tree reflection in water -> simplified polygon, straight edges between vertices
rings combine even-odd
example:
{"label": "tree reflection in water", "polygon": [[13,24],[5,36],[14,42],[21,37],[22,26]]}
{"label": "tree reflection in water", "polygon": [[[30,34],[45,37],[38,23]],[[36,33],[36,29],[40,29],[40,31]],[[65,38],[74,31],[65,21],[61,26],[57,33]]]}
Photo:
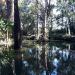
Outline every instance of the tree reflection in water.
{"label": "tree reflection in water", "polygon": [[18,50],[16,50],[15,55],[15,74],[17,75],[21,75],[22,73],[22,59],[21,52]]}
{"label": "tree reflection in water", "polygon": [[[10,53],[9,51],[0,53],[0,73],[1,73],[0,75],[15,75],[16,72],[16,75],[75,75],[75,51],[70,49],[72,47],[66,47],[66,45],[61,44],[57,45],[59,44],[52,44],[54,43],[46,44],[42,43],[40,44],[36,44],[33,46],[29,48],[22,48],[25,49],[19,52],[15,52],[17,53],[15,54],[11,51]],[[15,62],[14,64],[10,63],[13,62],[14,58],[15,57],[17,58],[15,58]],[[15,64],[15,69],[14,67]]]}

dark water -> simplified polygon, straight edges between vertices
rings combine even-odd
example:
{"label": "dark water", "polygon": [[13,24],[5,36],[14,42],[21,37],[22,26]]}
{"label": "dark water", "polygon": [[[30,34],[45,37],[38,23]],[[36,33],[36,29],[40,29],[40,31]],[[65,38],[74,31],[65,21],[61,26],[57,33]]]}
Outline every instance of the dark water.
{"label": "dark water", "polygon": [[[0,54],[0,75],[15,75],[16,72],[16,75],[75,75],[75,44],[73,43],[58,42],[54,42],[44,43],[36,44],[35,42],[31,42],[29,43],[23,44],[22,47],[21,52],[20,50],[18,54],[17,52],[15,56],[15,54],[13,49],[9,48],[9,50],[8,51],[4,50],[6,51],[3,50]],[[17,57],[17,60],[13,60],[16,58],[14,57]]]}

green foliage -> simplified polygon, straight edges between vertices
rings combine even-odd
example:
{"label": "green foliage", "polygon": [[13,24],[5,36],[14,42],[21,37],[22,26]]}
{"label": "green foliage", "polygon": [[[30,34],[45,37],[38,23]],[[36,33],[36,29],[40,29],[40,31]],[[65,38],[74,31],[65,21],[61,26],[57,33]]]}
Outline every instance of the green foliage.
{"label": "green foliage", "polygon": [[24,26],[25,24],[25,28],[27,24],[27,26],[31,25],[35,17],[34,16],[35,10],[36,12],[35,6],[36,5],[32,3],[27,1],[28,0],[22,0],[20,4],[19,2],[20,5],[19,6],[20,12],[21,20],[23,24]]}
{"label": "green foliage", "polygon": [[28,0],[21,0],[23,1],[19,1],[19,7],[20,11],[19,9],[20,13],[20,17],[23,28],[24,34],[27,34],[35,32],[33,30],[35,26],[35,25],[34,21],[36,17],[35,15],[37,10],[36,11],[36,7],[35,3],[31,2]]}
{"label": "green foliage", "polygon": [[71,3],[75,2],[75,0],[69,0],[69,3]]}
{"label": "green foliage", "polygon": [[13,26],[13,24],[9,21],[3,18],[0,18],[0,31],[3,31],[4,32],[8,30],[9,31],[11,31]]}
{"label": "green foliage", "polygon": [[21,20],[23,24],[27,24],[27,26],[31,24],[34,19],[33,15],[25,13],[25,14],[22,15],[22,19]]}
{"label": "green foliage", "polygon": [[3,19],[1,17],[0,22],[0,30],[4,31],[6,26],[6,25]]}

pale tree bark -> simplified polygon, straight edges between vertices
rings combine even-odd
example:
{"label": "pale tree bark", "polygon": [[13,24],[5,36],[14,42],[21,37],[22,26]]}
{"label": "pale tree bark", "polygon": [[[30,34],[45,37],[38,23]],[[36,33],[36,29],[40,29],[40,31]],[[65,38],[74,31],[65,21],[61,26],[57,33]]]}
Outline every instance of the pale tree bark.
{"label": "pale tree bark", "polygon": [[36,8],[37,14],[36,12],[37,18],[36,29],[36,36],[38,40],[38,0],[36,0]]}
{"label": "pale tree bark", "polygon": [[49,1],[45,0],[45,21],[43,33],[45,40],[46,38],[46,32],[47,20],[47,10],[48,2]]}
{"label": "pale tree bark", "polygon": [[70,30],[70,26],[68,24],[68,35],[70,36],[71,35]]}
{"label": "pale tree bark", "polygon": [[45,11],[45,21],[43,33],[44,37],[46,38],[46,31],[47,19],[47,13]]}
{"label": "pale tree bark", "polygon": [[[11,19],[12,7],[13,9],[12,4],[12,0],[5,0],[6,2],[6,19],[9,20]],[[7,41],[7,48],[8,48],[9,36],[9,32],[7,27],[6,33]]]}
{"label": "pale tree bark", "polygon": [[[48,39],[48,36],[49,34],[48,35],[49,31],[51,35],[52,27],[52,21],[51,9],[52,9],[50,4],[51,0],[45,0],[45,38]],[[50,26],[51,25],[49,29],[49,24],[47,27],[47,25],[50,20]],[[51,19],[49,20],[50,17]]]}
{"label": "pale tree bark", "polygon": [[70,17],[68,17],[68,22],[67,29],[67,33],[70,37],[71,34],[70,27]]}
{"label": "pale tree bark", "polygon": [[10,21],[13,22],[14,22],[14,0],[11,0],[11,10]]}

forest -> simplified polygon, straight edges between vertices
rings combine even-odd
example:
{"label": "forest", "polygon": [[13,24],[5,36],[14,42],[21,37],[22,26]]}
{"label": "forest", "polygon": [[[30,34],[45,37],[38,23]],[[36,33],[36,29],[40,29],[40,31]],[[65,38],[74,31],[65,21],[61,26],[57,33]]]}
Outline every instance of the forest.
{"label": "forest", "polygon": [[[68,41],[74,41],[75,35],[74,37],[75,33],[75,28],[74,24],[75,20],[75,4],[74,0],[57,0],[53,1],[49,0],[42,1],[42,2],[38,0],[19,0],[16,2],[15,1],[11,0],[10,1],[8,0],[1,0],[0,3],[0,38],[1,38],[7,41],[13,37],[15,35],[16,35],[20,37],[21,36],[17,33],[23,34],[22,35],[21,39],[22,38],[36,40],[45,40],[49,41],[53,39],[54,40],[65,40],[65,42],[68,38]],[[15,4],[16,3],[17,3],[17,5]],[[18,25],[17,23],[18,21]],[[15,29],[16,31],[14,31]],[[13,33],[15,32],[15,34]]]}
{"label": "forest", "polygon": [[[74,70],[75,70],[75,60],[74,62],[75,56],[75,17],[75,0],[0,0],[0,48],[0,74],[3,75],[73,75],[75,74]],[[65,70],[64,68],[66,68],[66,72]],[[73,67],[74,69],[72,69]],[[5,74],[4,72],[5,70]],[[6,70],[7,69],[9,70]],[[56,74],[53,74],[54,73]]]}

